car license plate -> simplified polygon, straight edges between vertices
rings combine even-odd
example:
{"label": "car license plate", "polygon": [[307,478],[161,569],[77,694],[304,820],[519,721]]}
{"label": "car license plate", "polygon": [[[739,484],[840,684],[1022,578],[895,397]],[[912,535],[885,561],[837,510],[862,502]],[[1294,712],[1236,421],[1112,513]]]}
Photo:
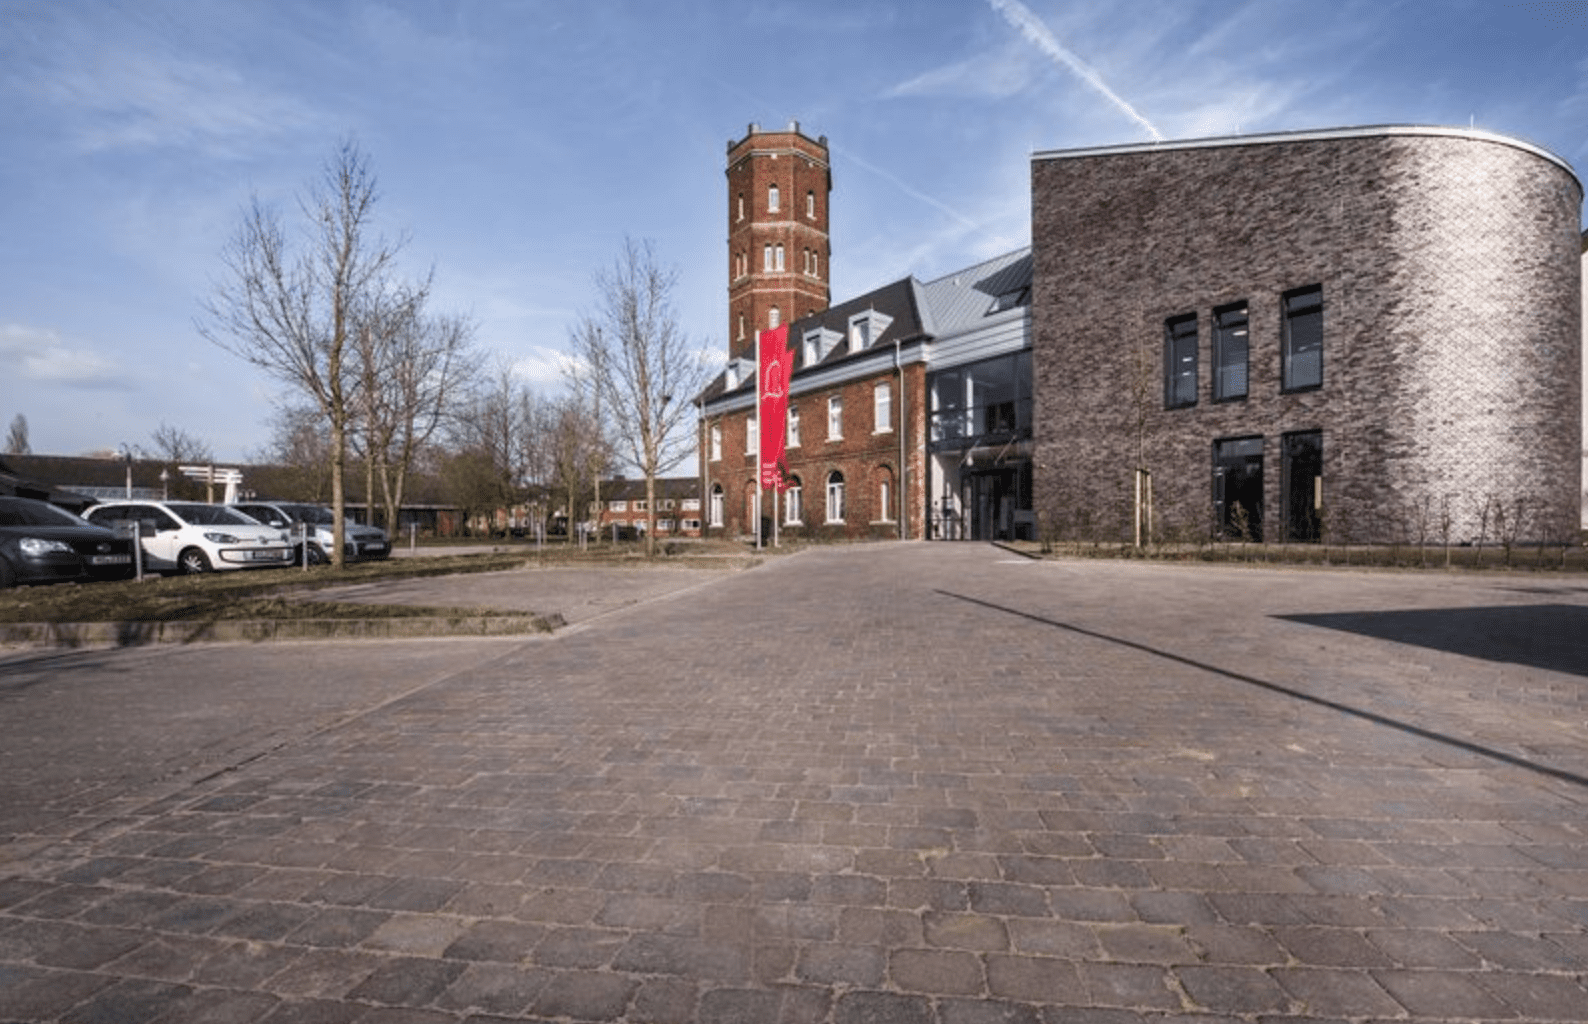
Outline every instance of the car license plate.
{"label": "car license plate", "polygon": [[110,565],[131,564],[131,556],[128,554],[112,554],[110,555],[98,555],[90,556],[90,564],[95,565]]}
{"label": "car license plate", "polygon": [[276,561],[281,560],[285,552],[272,550],[254,550],[251,554],[252,559],[258,561]]}

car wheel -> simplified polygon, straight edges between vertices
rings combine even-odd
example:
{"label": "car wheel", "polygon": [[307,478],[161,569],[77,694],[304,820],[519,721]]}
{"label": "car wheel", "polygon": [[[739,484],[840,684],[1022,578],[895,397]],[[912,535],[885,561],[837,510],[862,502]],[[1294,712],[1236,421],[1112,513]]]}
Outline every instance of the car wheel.
{"label": "car wheel", "polygon": [[318,546],[314,545],[309,545],[307,551],[307,561],[310,566],[318,566],[327,564],[328,558]]}
{"label": "car wheel", "polygon": [[201,574],[211,571],[211,564],[208,558],[202,550],[195,548],[188,548],[181,552],[178,561],[180,571],[184,574]]}

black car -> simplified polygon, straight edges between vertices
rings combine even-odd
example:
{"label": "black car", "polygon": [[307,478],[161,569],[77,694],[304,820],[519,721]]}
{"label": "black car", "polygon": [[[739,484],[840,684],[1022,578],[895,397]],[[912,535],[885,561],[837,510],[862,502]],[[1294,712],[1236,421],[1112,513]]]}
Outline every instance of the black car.
{"label": "black car", "polygon": [[0,495],[0,589],[20,583],[47,583],[127,578],[135,573],[130,539],[117,538],[111,530],[94,525],[44,501]]}

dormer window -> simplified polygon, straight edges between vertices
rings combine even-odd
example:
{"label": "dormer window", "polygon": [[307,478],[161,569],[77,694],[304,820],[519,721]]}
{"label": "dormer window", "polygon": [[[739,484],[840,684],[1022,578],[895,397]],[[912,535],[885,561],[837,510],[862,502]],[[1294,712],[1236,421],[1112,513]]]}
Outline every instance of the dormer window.
{"label": "dormer window", "polygon": [[1030,288],[1023,286],[1000,293],[994,300],[988,311],[988,315],[1004,311],[1015,307],[1029,305]]}
{"label": "dormer window", "polygon": [[893,319],[872,309],[849,318],[849,351],[853,353],[863,351],[871,347],[881,336]]}
{"label": "dormer window", "polygon": [[842,335],[834,331],[822,328],[807,332],[803,338],[803,365],[808,367],[817,364],[835,348],[842,339]]}
{"label": "dormer window", "polygon": [[768,191],[768,208],[769,212],[778,212],[780,209],[780,195],[778,186],[774,184],[769,186]]}

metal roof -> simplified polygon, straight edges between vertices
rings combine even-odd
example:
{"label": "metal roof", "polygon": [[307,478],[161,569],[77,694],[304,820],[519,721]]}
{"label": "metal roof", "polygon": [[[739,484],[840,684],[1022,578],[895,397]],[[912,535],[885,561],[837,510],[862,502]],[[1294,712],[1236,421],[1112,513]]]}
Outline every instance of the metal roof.
{"label": "metal roof", "polygon": [[[1032,275],[1032,249],[1028,246],[920,285],[924,301],[929,310],[934,337],[943,338],[982,326],[989,315],[1004,311],[995,307],[1001,297],[1014,296],[1017,301],[1005,308],[1028,304]],[[1018,301],[1024,291],[1024,301]]]}

